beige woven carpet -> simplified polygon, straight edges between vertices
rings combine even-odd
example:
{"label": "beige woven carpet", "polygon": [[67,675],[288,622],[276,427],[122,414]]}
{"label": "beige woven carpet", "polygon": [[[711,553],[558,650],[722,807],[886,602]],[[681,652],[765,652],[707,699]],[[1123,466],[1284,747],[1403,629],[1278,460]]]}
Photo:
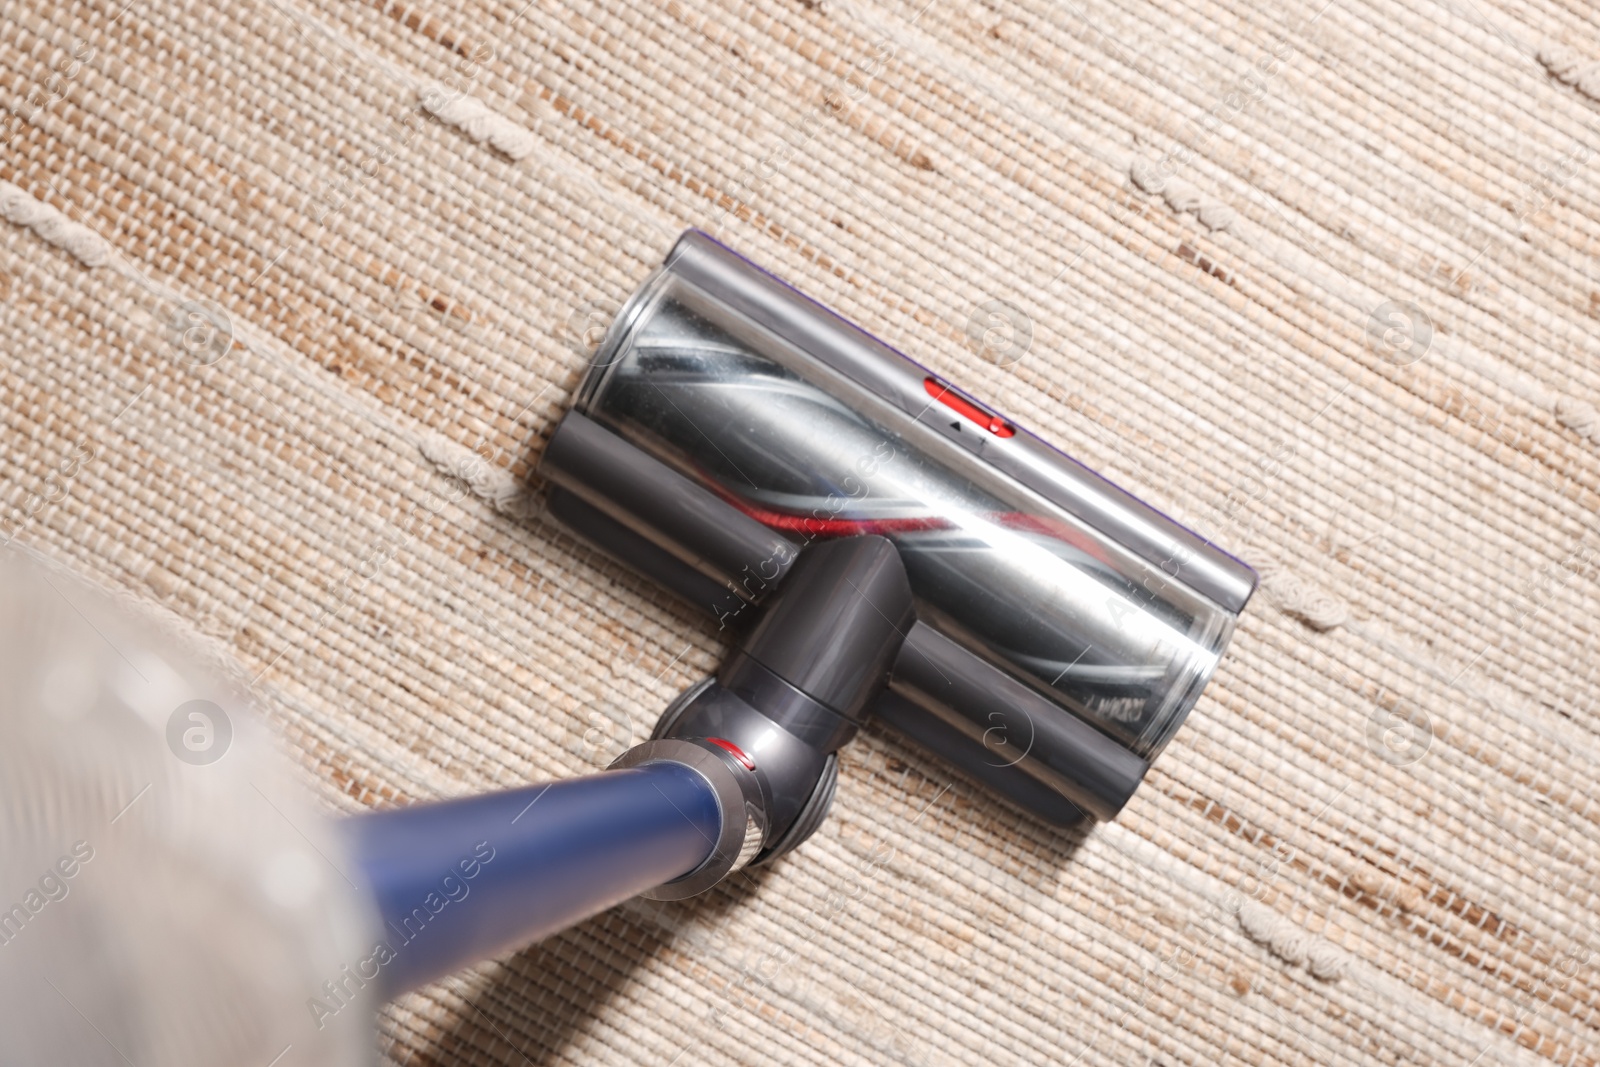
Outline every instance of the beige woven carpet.
{"label": "beige woven carpet", "polygon": [[1063,834],[1023,816],[880,729],[848,748],[833,819],[777,868],[681,906],[625,905],[558,938],[389,1006],[380,1017],[380,1053],[397,1063],[826,1064],[1595,1064],[1600,1048],[1596,662],[1600,235],[1600,18],[1586,0],[920,0],[594,1],[6,0],[1,4],[0,292],[3,296],[4,535],[163,604],[238,654],[264,708],[344,810],[516,784],[603,766],[723,654],[716,628],[548,525],[526,478],[608,316],[689,224],[712,232],[1260,567],[1267,578],[1206,696],[1117,823]]}

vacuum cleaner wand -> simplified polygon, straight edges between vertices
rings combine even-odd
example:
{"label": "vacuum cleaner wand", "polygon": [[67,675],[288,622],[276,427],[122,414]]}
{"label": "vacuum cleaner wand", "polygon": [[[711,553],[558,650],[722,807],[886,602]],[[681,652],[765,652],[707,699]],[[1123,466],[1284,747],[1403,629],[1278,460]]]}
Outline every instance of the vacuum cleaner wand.
{"label": "vacuum cleaner wand", "polygon": [[[886,539],[868,536],[824,544],[807,551],[718,677],[692,689],[664,718],[655,738],[628,751],[606,772],[578,779],[356,817],[341,824],[350,854],[374,895],[394,959],[382,971],[385,994],[396,994],[557,931],[640,893],[673,900],[699,893],[755,860],[779,854],[809,834],[820,821],[833,791],[835,750],[854,734],[864,710],[883,687],[912,617],[911,592],[897,552]],[[471,907],[449,907],[452,892],[477,897]]]}

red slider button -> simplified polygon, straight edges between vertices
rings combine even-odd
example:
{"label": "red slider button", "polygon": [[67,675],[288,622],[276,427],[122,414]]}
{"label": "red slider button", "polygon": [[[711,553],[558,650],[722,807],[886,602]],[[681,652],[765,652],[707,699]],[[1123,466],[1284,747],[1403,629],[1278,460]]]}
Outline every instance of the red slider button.
{"label": "red slider button", "polygon": [[982,427],[995,436],[1005,438],[1015,436],[1015,428],[996,415],[981,408],[932,377],[926,377],[924,383],[926,392],[933,398],[971,422]]}

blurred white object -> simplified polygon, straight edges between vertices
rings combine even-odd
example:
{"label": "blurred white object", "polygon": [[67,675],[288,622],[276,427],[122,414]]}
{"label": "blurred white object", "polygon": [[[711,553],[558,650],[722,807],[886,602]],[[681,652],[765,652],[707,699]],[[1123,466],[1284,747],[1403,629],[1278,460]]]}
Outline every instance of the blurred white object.
{"label": "blurred white object", "polygon": [[371,952],[375,923],[347,876],[326,822],[305,807],[306,788],[271,748],[241,689],[193,661],[155,615],[135,613],[59,568],[14,550],[0,552],[0,1064],[142,1067],[279,1067],[364,1064],[373,1058],[371,993],[347,969]]}

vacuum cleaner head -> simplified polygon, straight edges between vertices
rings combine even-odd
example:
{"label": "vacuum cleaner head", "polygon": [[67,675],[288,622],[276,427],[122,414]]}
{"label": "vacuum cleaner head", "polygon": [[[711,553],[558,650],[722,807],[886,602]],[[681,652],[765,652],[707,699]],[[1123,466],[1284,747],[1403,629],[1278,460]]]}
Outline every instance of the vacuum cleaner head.
{"label": "vacuum cleaner head", "polygon": [[[850,731],[873,713],[1010,799],[1059,824],[1116,814],[1183,720],[1213,672],[1257,580],[1247,566],[702,233],[690,230],[625,306],[597,350],[574,404],[541,460],[550,513],[590,542],[737,628],[755,626],[802,557],[820,543],[866,537],[892,544],[909,586],[912,610],[889,647],[862,656],[863,670],[887,669],[886,686],[841,686],[839,694],[808,692]],[[668,713],[668,722],[709,698],[693,690]],[[730,661],[717,684],[754,684]],[[790,671],[769,672],[803,692]]]}

